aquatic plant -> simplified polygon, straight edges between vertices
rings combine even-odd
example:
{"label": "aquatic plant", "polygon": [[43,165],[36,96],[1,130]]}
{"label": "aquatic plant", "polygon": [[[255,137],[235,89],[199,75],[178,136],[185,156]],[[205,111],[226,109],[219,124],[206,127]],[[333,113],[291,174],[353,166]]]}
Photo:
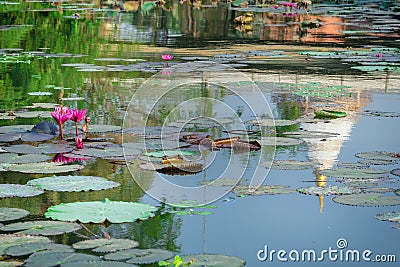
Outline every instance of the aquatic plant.
{"label": "aquatic plant", "polygon": [[55,108],[54,106],[54,111],[50,113],[51,115],[56,121],[59,125],[59,129],[60,139],[62,139],[64,138],[63,133],[63,129],[62,127],[65,122],[71,119],[72,115],[72,110],[68,109],[67,107],[57,106]]}
{"label": "aquatic plant", "polygon": [[86,109],[79,110],[77,107],[76,109],[72,110],[71,121],[72,119],[75,123],[76,131],[76,136],[78,136],[78,130],[79,122],[84,119],[87,111],[86,110]]}
{"label": "aquatic plant", "polygon": [[184,261],[185,258],[178,255],[177,254],[174,258],[172,263],[168,261],[160,261],[158,262],[158,266],[166,266],[181,267],[191,266],[194,261],[192,260],[185,262]]}
{"label": "aquatic plant", "polygon": [[82,138],[83,137],[76,136],[75,139],[76,146],[78,149],[82,149],[84,148],[84,144]]}
{"label": "aquatic plant", "polygon": [[173,56],[169,54],[165,54],[161,56],[164,61],[166,61],[166,66],[168,66],[168,61],[172,60],[173,58]]}

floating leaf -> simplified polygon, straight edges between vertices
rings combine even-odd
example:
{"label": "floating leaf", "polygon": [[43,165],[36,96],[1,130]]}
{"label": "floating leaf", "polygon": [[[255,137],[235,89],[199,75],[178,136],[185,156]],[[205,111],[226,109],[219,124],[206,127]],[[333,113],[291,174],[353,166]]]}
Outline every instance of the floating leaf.
{"label": "floating leaf", "polygon": [[323,110],[325,109],[317,111],[314,112],[315,116],[315,118],[324,119],[333,119],[345,117],[347,116],[346,112],[335,111],[327,110]]}
{"label": "floating leaf", "polygon": [[45,154],[53,154],[66,153],[71,152],[74,148],[67,143],[47,143],[45,144],[39,144],[38,148]]}
{"label": "floating leaf", "polygon": [[21,134],[15,133],[7,133],[5,134],[0,134],[0,142],[5,142],[7,143],[16,141],[21,139]]}
{"label": "floating leaf", "polygon": [[397,189],[395,192],[396,195],[400,196],[400,189]]}
{"label": "floating leaf", "polygon": [[50,134],[37,133],[33,132],[31,133],[24,134],[21,136],[21,140],[25,142],[38,142],[47,141],[52,139],[56,137],[55,136]]}
{"label": "floating leaf", "polygon": [[245,122],[245,123],[250,124],[257,125],[255,126],[269,127],[273,127],[288,126],[293,125],[298,123],[297,121],[291,120],[276,119],[270,118],[259,118],[261,119],[256,119]]}
{"label": "floating leaf", "polygon": [[112,260],[125,261],[129,263],[140,264],[151,264],[162,260],[166,260],[171,258],[175,256],[174,253],[166,250],[158,249],[127,249],[129,250],[124,250],[113,253],[107,254],[103,258],[107,260]]}
{"label": "floating leaf", "polygon": [[369,165],[391,165],[396,163],[395,161],[387,160],[369,159],[371,160],[368,159],[364,160],[359,160],[358,163],[368,166]]}
{"label": "floating leaf", "polygon": [[341,186],[329,185],[331,186],[318,187],[314,186],[303,188],[298,188],[297,191],[304,194],[315,195],[333,195],[352,194],[360,192],[358,191],[360,190],[351,187],[345,186]]}
{"label": "floating leaf", "polygon": [[138,265],[130,264],[122,262],[110,261],[77,261],[73,262],[70,262],[62,264],[62,267],[111,267],[109,266],[116,267],[139,267]]}
{"label": "floating leaf", "polygon": [[74,244],[71,246],[76,249],[93,249],[92,252],[103,253],[116,252],[116,251],[128,249],[137,247],[140,244],[136,241],[127,239],[117,239],[113,238],[109,239],[102,238],[98,239],[95,239],[82,241]]}
{"label": "floating leaf", "polygon": [[187,215],[210,215],[213,213],[209,212],[205,211],[206,212],[198,211],[171,211],[171,213],[178,215],[182,215],[180,216]]}
{"label": "floating leaf", "polygon": [[304,141],[300,139],[281,137],[262,137],[261,140],[261,145],[264,146],[289,146],[298,145],[304,142]]}
{"label": "floating leaf", "polygon": [[148,152],[143,155],[151,157],[161,158],[164,156],[171,157],[177,155],[188,156],[193,155],[197,153],[196,151],[182,150],[164,150],[160,151]]}
{"label": "floating leaf", "polygon": [[138,155],[142,153],[143,152],[138,149],[133,148],[118,146],[107,146],[102,149],[92,148],[90,147],[76,151],[72,152],[75,154],[90,157],[94,157],[107,159],[111,159],[119,157],[123,157],[122,158],[130,156],[134,156]]}
{"label": "floating leaf", "polygon": [[389,161],[400,160],[400,153],[389,152],[385,151],[374,151],[370,152],[364,152],[356,153],[355,155],[356,157],[371,160],[380,160]]}
{"label": "floating leaf", "polygon": [[389,112],[373,110],[367,110],[362,113],[369,116],[384,117],[400,117],[400,112]]}
{"label": "floating leaf", "polygon": [[231,187],[236,185],[240,182],[238,180],[225,178],[217,178],[219,179],[211,180],[202,181],[198,184],[202,185],[213,186],[227,187]]}
{"label": "floating leaf", "polygon": [[52,158],[46,155],[40,155],[31,154],[23,155],[19,156],[18,154],[10,153],[3,153],[1,154],[0,155],[0,163],[17,164],[31,163],[35,163],[47,161],[51,159]]}
{"label": "floating leaf", "polygon": [[40,163],[36,163],[16,164],[10,165],[8,168],[9,171],[12,171],[26,173],[41,173],[45,174],[58,173],[70,172],[79,170],[84,168],[84,165],[76,164],[65,164],[61,162],[44,162]]}
{"label": "floating leaf", "polygon": [[234,193],[238,195],[251,195],[255,196],[268,194],[269,195],[282,194],[291,193],[295,193],[296,191],[297,190],[287,189],[290,187],[288,186],[279,185],[275,186],[264,186],[254,187],[247,185],[238,185],[240,186],[236,186],[233,190],[233,194]]}
{"label": "floating leaf", "polygon": [[118,131],[122,129],[122,127],[113,125],[98,125],[92,124],[94,125],[89,125],[89,132],[98,133],[113,132]]}
{"label": "floating leaf", "polygon": [[333,198],[333,201],[340,204],[350,205],[357,206],[365,206],[369,207],[378,206],[389,206],[400,205],[400,196],[386,196],[382,194],[378,193],[362,193],[358,194],[353,194],[337,196],[338,197]]}
{"label": "floating leaf", "polygon": [[328,138],[338,136],[340,135],[337,133],[326,132],[320,131],[298,131],[296,132],[284,132],[283,134],[287,136],[287,137],[302,138]]}
{"label": "floating leaf", "polygon": [[19,219],[25,217],[30,214],[29,212],[23,209],[14,208],[0,207],[0,221],[4,222],[5,221],[10,221]]}
{"label": "floating leaf", "polygon": [[18,144],[20,145],[12,145],[7,147],[3,147],[6,151],[10,153],[23,154],[42,154],[42,150],[35,146],[23,144]]}
{"label": "floating leaf", "polygon": [[377,218],[378,220],[385,221],[396,222],[400,222],[400,212],[390,212],[388,213],[378,214],[374,217]]}
{"label": "floating leaf", "polygon": [[29,197],[39,195],[45,192],[41,189],[29,186],[16,184],[0,184],[0,198],[13,197]]}
{"label": "floating leaf", "polygon": [[33,125],[14,125],[10,126],[1,126],[0,129],[0,133],[20,133],[29,131],[35,126]]}
{"label": "floating leaf", "polygon": [[63,192],[74,192],[95,190],[99,190],[108,189],[116,187],[120,185],[118,182],[110,181],[105,178],[93,176],[54,176],[50,177],[40,178],[28,181],[27,185],[33,186],[39,188],[47,190]]}
{"label": "floating leaf", "polygon": [[154,216],[153,212],[157,210],[157,208],[147,204],[131,202],[110,201],[107,197],[104,201],[84,202],[77,202],[57,205],[49,207],[45,215],[46,218],[51,218],[55,220],[68,221],[79,221],[83,223],[93,222],[96,223],[101,223],[107,220],[112,223],[133,222],[137,220],[144,220]]}
{"label": "floating leaf", "polygon": [[47,111],[26,111],[24,112],[15,112],[16,117],[21,118],[51,118],[51,114]]}
{"label": "floating leaf", "polygon": [[71,252],[38,252],[33,254],[27,259],[25,261],[26,264],[23,266],[32,267],[50,267],[63,265],[63,264],[72,262],[89,261],[98,261],[102,260],[98,257],[93,255]]}
{"label": "floating leaf", "polygon": [[317,171],[321,174],[327,176],[343,178],[362,179],[373,179],[385,177],[388,172],[388,171],[384,170],[368,168],[337,168],[333,169],[329,169]]}
{"label": "floating leaf", "polygon": [[36,243],[30,243],[17,245],[10,247],[9,248],[5,250],[5,254],[13,256],[22,256],[29,255],[35,252],[43,251],[47,251],[68,252],[74,252],[74,249],[67,245],[61,244],[51,243],[45,242],[47,243],[34,242]]}
{"label": "floating leaf", "polygon": [[47,242],[48,243],[53,242],[49,238],[41,236],[30,236],[18,234],[1,234],[0,237],[0,255],[4,255],[7,248],[17,245],[31,243],[43,243]]}
{"label": "floating leaf", "polygon": [[302,170],[311,169],[316,165],[311,162],[306,161],[290,160],[274,160],[272,164],[269,162],[262,163],[259,165],[263,167],[267,167],[271,166],[271,168],[275,169],[286,170]]}
{"label": "floating leaf", "polygon": [[193,260],[193,263],[189,266],[198,267],[217,267],[215,266],[222,267],[241,267],[245,266],[246,262],[242,259],[237,257],[224,255],[210,254],[198,254],[194,255],[184,255],[185,261],[189,261]]}
{"label": "floating leaf", "polygon": [[6,225],[0,228],[1,231],[20,231],[19,233],[30,235],[43,235],[45,236],[62,234],[76,231],[82,228],[79,224],[66,222],[52,221],[29,221],[27,222],[20,222]]}
{"label": "floating leaf", "polygon": [[393,169],[390,173],[397,176],[400,176],[400,169]]}

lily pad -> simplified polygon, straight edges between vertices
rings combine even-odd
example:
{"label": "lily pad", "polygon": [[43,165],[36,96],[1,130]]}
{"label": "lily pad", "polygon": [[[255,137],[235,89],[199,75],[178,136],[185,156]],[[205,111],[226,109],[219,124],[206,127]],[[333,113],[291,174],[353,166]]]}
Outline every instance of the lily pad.
{"label": "lily pad", "polygon": [[52,139],[56,137],[55,136],[50,134],[36,133],[33,132],[31,133],[24,134],[20,137],[22,141],[27,142],[38,142],[47,141]]}
{"label": "lily pad", "polygon": [[319,187],[314,186],[303,188],[299,188],[296,190],[300,193],[312,195],[335,195],[350,194],[359,193],[360,190],[351,187],[345,186],[341,186],[329,185],[331,186]]}
{"label": "lily pad", "polygon": [[400,205],[400,196],[387,196],[383,194],[377,193],[361,193],[359,194],[340,195],[334,198],[333,199],[334,202],[341,204],[357,206],[375,207],[378,206],[389,206]]}
{"label": "lily pad", "polygon": [[23,155],[19,156],[18,154],[10,153],[3,153],[1,154],[0,155],[0,163],[16,164],[33,163],[43,162],[47,161],[51,159],[52,158],[46,155],[39,155],[31,154]]}
{"label": "lily pad", "polygon": [[326,132],[320,131],[295,131],[293,132],[283,132],[285,133],[282,133],[288,137],[301,138],[328,138],[338,136],[340,135],[337,133]]}
{"label": "lily pad", "polygon": [[48,143],[44,144],[39,144],[38,148],[45,154],[53,154],[66,153],[71,152],[74,148],[68,144],[66,143]]}
{"label": "lily pad", "polygon": [[321,174],[326,176],[342,178],[361,179],[373,179],[386,177],[386,174],[388,174],[388,171],[379,169],[367,168],[337,168],[333,169],[329,169],[317,171]]}
{"label": "lily pad", "polygon": [[378,220],[385,221],[396,222],[400,222],[400,212],[390,212],[388,213],[378,214],[374,217],[377,218]]}
{"label": "lily pad", "polygon": [[371,165],[392,165],[397,163],[395,161],[387,160],[370,159],[366,159],[364,160],[360,160],[357,162],[366,166]]}
{"label": "lily pad", "polygon": [[21,118],[51,118],[51,114],[47,111],[26,111],[24,112],[15,112],[16,117]]}
{"label": "lily pad", "polygon": [[74,252],[74,249],[67,245],[62,244],[50,243],[46,242],[46,243],[35,242],[37,243],[30,243],[17,245],[10,247],[9,248],[5,250],[5,254],[13,256],[22,256],[29,255],[36,252],[45,251],[69,252]]}
{"label": "lily pad", "polygon": [[166,260],[171,258],[176,255],[172,252],[167,250],[157,249],[127,249],[129,250],[124,250],[113,253],[106,254],[103,259],[110,260],[125,261],[129,263],[140,264],[150,264],[155,263],[162,260]]}
{"label": "lily pad", "polygon": [[185,261],[189,261],[193,260],[193,263],[189,266],[198,267],[241,267],[245,266],[246,262],[242,259],[237,257],[224,255],[210,254],[198,254],[194,255],[184,255]]}
{"label": "lily pad", "polygon": [[165,156],[171,157],[177,155],[188,156],[193,155],[197,153],[196,151],[182,150],[162,150],[164,151],[160,151],[148,152],[143,155],[151,157],[161,158],[164,156]]}
{"label": "lily pad", "polygon": [[30,267],[48,267],[59,266],[68,263],[72,262],[89,261],[98,261],[102,260],[98,257],[93,255],[73,252],[38,252],[33,254],[29,258],[25,260],[25,266]]}
{"label": "lily pad", "polygon": [[1,222],[8,221],[16,220],[27,216],[30,214],[29,211],[22,209],[14,208],[0,207],[0,220]]}
{"label": "lily pad", "polygon": [[51,177],[40,178],[28,181],[27,185],[33,186],[39,188],[47,190],[62,192],[74,192],[96,190],[102,190],[117,187],[121,184],[117,182],[110,181],[105,178],[93,176],[53,176]]}
{"label": "lily pad", "polygon": [[264,146],[290,146],[302,144],[304,141],[300,139],[293,138],[279,137],[262,137],[261,140],[261,145]]}
{"label": "lily pad", "polygon": [[393,169],[390,173],[397,176],[400,176],[400,169]]}
{"label": "lily pad", "polygon": [[371,110],[367,110],[362,113],[369,116],[382,117],[400,117],[400,112],[391,112],[383,111]]}
{"label": "lily pad", "polygon": [[380,160],[391,161],[400,160],[400,153],[389,152],[385,151],[374,151],[370,152],[364,152],[356,153],[355,156],[359,158],[371,160]]}
{"label": "lily pad", "polygon": [[109,239],[101,238],[102,239],[97,239],[87,240],[76,243],[72,245],[73,248],[78,249],[93,249],[92,251],[97,253],[114,252],[118,251],[137,247],[140,244],[136,241],[127,239],[117,239],[113,238]]}
{"label": "lily pad", "polygon": [[31,243],[49,243],[53,241],[49,239],[49,238],[41,236],[30,236],[18,234],[1,234],[0,237],[0,255],[4,255],[5,254],[5,250],[9,248],[10,247],[17,245]]}
{"label": "lily pad", "polygon": [[29,197],[39,195],[45,192],[41,189],[29,186],[17,184],[0,184],[0,198],[15,197]]}
{"label": "lily pad", "polygon": [[94,125],[89,125],[89,132],[96,133],[114,132],[117,131],[122,130],[122,127],[113,125],[98,125],[92,124]]}
{"label": "lily pad", "polygon": [[119,146],[107,146],[101,149],[93,148],[90,147],[76,151],[72,153],[75,154],[90,157],[102,158],[107,159],[111,159],[121,157],[134,156],[138,155],[142,153],[139,149]]}
{"label": "lily pad", "polygon": [[227,187],[231,187],[237,185],[239,181],[234,179],[222,178],[217,178],[219,179],[211,180],[202,181],[198,184],[202,185],[213,186]]}
{"label": "lily pad", "polygon": [[19,233],[30,235],[43,235],[45,236],[56,235],[73,232],[82,228],[79,224],[67,222],[51,221],[29,221],[27,222],[21,222],[5,225],[0,228],[1,231],[20,231]]}
{"label": "lily pad", "polygon": [[74,261],[76,262],[71,262],[65,263],[60,266],[65,267],[111,267],[109,266],[116,267],[140,267],[137,265],[122,262],[110,261]]}
{"label": "lily pad", "polygon": [[281,194],[294,193],[297,191],[295,190],[289,189],[288,190],[289,186],[278,185],[253,187],[248,185],[238,185],[240,186],[236,186],[233,190],[233,194],[234,193],[238,195],[250,195],[255,196],[268,194],[269,195]]}
{"label": "lily pad", "polygon": [[262,163],[259,165],[263,167],[267,167],[272,166],[270,167],[274,169],[287,170],[302,170],[311,169],[316,165],[311,162],[306,161],[290,160],[274,160],[271,166],[270,162]]}
{"label": "lily pad", "polygon": [[65,164],[61,162],[43,162],[41,163],[33,163],[19,164],[15,164],[8,166],[8,170],[11,171],[26,173],[41,173],[45,174],[60,173],[76,171],[84,168],[84,165],[78,164]]}
{"label": "lily pad", "polygon": [[23,154],[42,154],[42,150],[35,146],[23,144],[18,144],[20,145],[12,145],[7,147],[3,147],[3,149],[10,153]]}
{"label": "lily pad", "polygon": [[0,129],[0,133],[18,133],[30,131],[34,126],[34,125],[12,125],[8,126],[1,126]]}
{"label": "lily pad", "polygon": [[288,126],[293,125],[298,123],[298,122],[291,120],[278,119],[268,118],[259,118],[261,119],[256,119],[245,122],[248,124],[252,124],[257,126],[268,127],[273,127]]}
{"label": "lily pad", "polygon": [[15,133],[7,133],[5,134],[0,134],[0,142],[5,142],[7,143],[16,141],[21,139],[21,134]]}
{"label": "lily pad", "polygon": [[83,223],[93,222],[94,223],[101,223],[107,220],[112,223],[133,222],[137,220],[145,220],[153,216],[157,208],[147,204],[132,202],[128,202],[112,201],[106,198],[104,201],[84,202],[77,202],[57,205],[49,207],[45,215],[46,218],[51,218],[55,220],[68,221],[79,221]]}

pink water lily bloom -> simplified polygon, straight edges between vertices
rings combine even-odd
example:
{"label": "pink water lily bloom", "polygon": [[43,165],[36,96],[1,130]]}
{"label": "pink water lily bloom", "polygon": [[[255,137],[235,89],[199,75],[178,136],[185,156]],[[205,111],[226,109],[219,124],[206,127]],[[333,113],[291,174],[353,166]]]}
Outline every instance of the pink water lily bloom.
{"label": "pink water lily bloom", "polygon": [[278,5],[274,5],[273,7],[274,9],[278,9],[280,7]]}
{"label": "pink water lily bloom", "polygon": [[86,110],[86,109],[79,110],[77,107],[76,109],[72,110],[72,114],[71,119],[72,120],[75,122],[76,130],[76,136],[78,136],[78,134],[79,122],[84,119],[87,111]]}
{"label": "pink water lily bloom", "polygon": [[79,136],[75,137],[76,148],[77,147],[79,149],[83,149],[84,147],[84,145],[82,137],[77,137]]}
{"label": "pink water lily bloom", "polygon": [[54,111],[50,113],[51,115],[56,121],[59,125],[60,138],[62,139],[64,138],[63,133],[63,127],[62,127],[65,122],[71,119],[72,115],[72,110],[68,109],[67,107],[57,106],[55,108],[54,106]]}
{"label": "pink water lily bloom", "polygon": [[162,59],[166,61],[169,61],[173,59],[173,56],[169,54],[164,54],[163,56],[162,54]]}

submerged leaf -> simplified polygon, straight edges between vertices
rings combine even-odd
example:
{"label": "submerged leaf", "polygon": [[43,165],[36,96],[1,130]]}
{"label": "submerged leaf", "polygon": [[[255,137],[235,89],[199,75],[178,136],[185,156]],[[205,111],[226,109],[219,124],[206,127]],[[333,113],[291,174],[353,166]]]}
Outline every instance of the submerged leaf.
{"label": "submerged leaf", "polygon": [[45,215],[46,218],[51,218],[55,220],[68,221],[79,221],[83,223],[93,222],[96,223],[101,223],[107,220],[110,222],[114,223],[133,222],[137,220],[145,220],[153,216],[157,208],[147,204],[132,202],[111,201],[106,198],[104,201],[82,202],[67,203],[49,207]]}
{"label": "submerged leaf", "polygon": [[0,220],[1,222],[8,221],[16,220],[27,216],[30,214],[29,211],[22,209],[14,208],[0,207]]}
{"label": "submerged leaf", "polygon": [[27,222],[20,222],[6,225],[0,228],[1,231],[20,231],[19,233],[30,235],[43,235],[45,236],[62,234],[72,232],[79,230],[81,227],[79,224],[66,222],[52,221],[29,221]]}
{"label": "submerged leaf", "polygon": [[379,206],[389,206],[400,205],[400,196],[385,196],[384,194],[376,193],[362,193],[358,194],[353,194],[337,196],[338,197],[333,198],[333,201],[340,204],[350,205],[357,206],[364,206],[368,207]]}
{"label": "submerged leaf", "polygon": [[116,187],[120,185],[118,182],[110,181],[105,178],[92,176],[52,176],[50,177],[40,178],[28,181],[27,185],[28,185],[43,189],[48,190],[64,192],[74,192],[96,190],[101,190],[108,189]]}
{"label": "submerged leaf", "polygon": [[13,197],[27,197],[39,195],[45,192],[41,189],[40,189],[30,186],[15,184],[0,184],[0,198]]}
{"label": "submerged leaf", "polygon": [[74,244],[71,246],[76,249],[94,249],[91,251],[99,253],[110,252],[116,252],[116,251],[128,249],[137,247],[140,244],[136,241],[127,239],[117,239],[113,238],[109,239],[101,238],[99,239],[95,239],[82,241]]}
{"label": "submerged leaf", "polygon": [[129,263],[140,264],[149,264],[157,262],[162,260],[166,260],[174,257],[174,253],[166,250],[158,249],[127,249],[129,250],[124,250],[117,252],[104,255],[104,259],[109,260],[114,260],[125,261]]}

